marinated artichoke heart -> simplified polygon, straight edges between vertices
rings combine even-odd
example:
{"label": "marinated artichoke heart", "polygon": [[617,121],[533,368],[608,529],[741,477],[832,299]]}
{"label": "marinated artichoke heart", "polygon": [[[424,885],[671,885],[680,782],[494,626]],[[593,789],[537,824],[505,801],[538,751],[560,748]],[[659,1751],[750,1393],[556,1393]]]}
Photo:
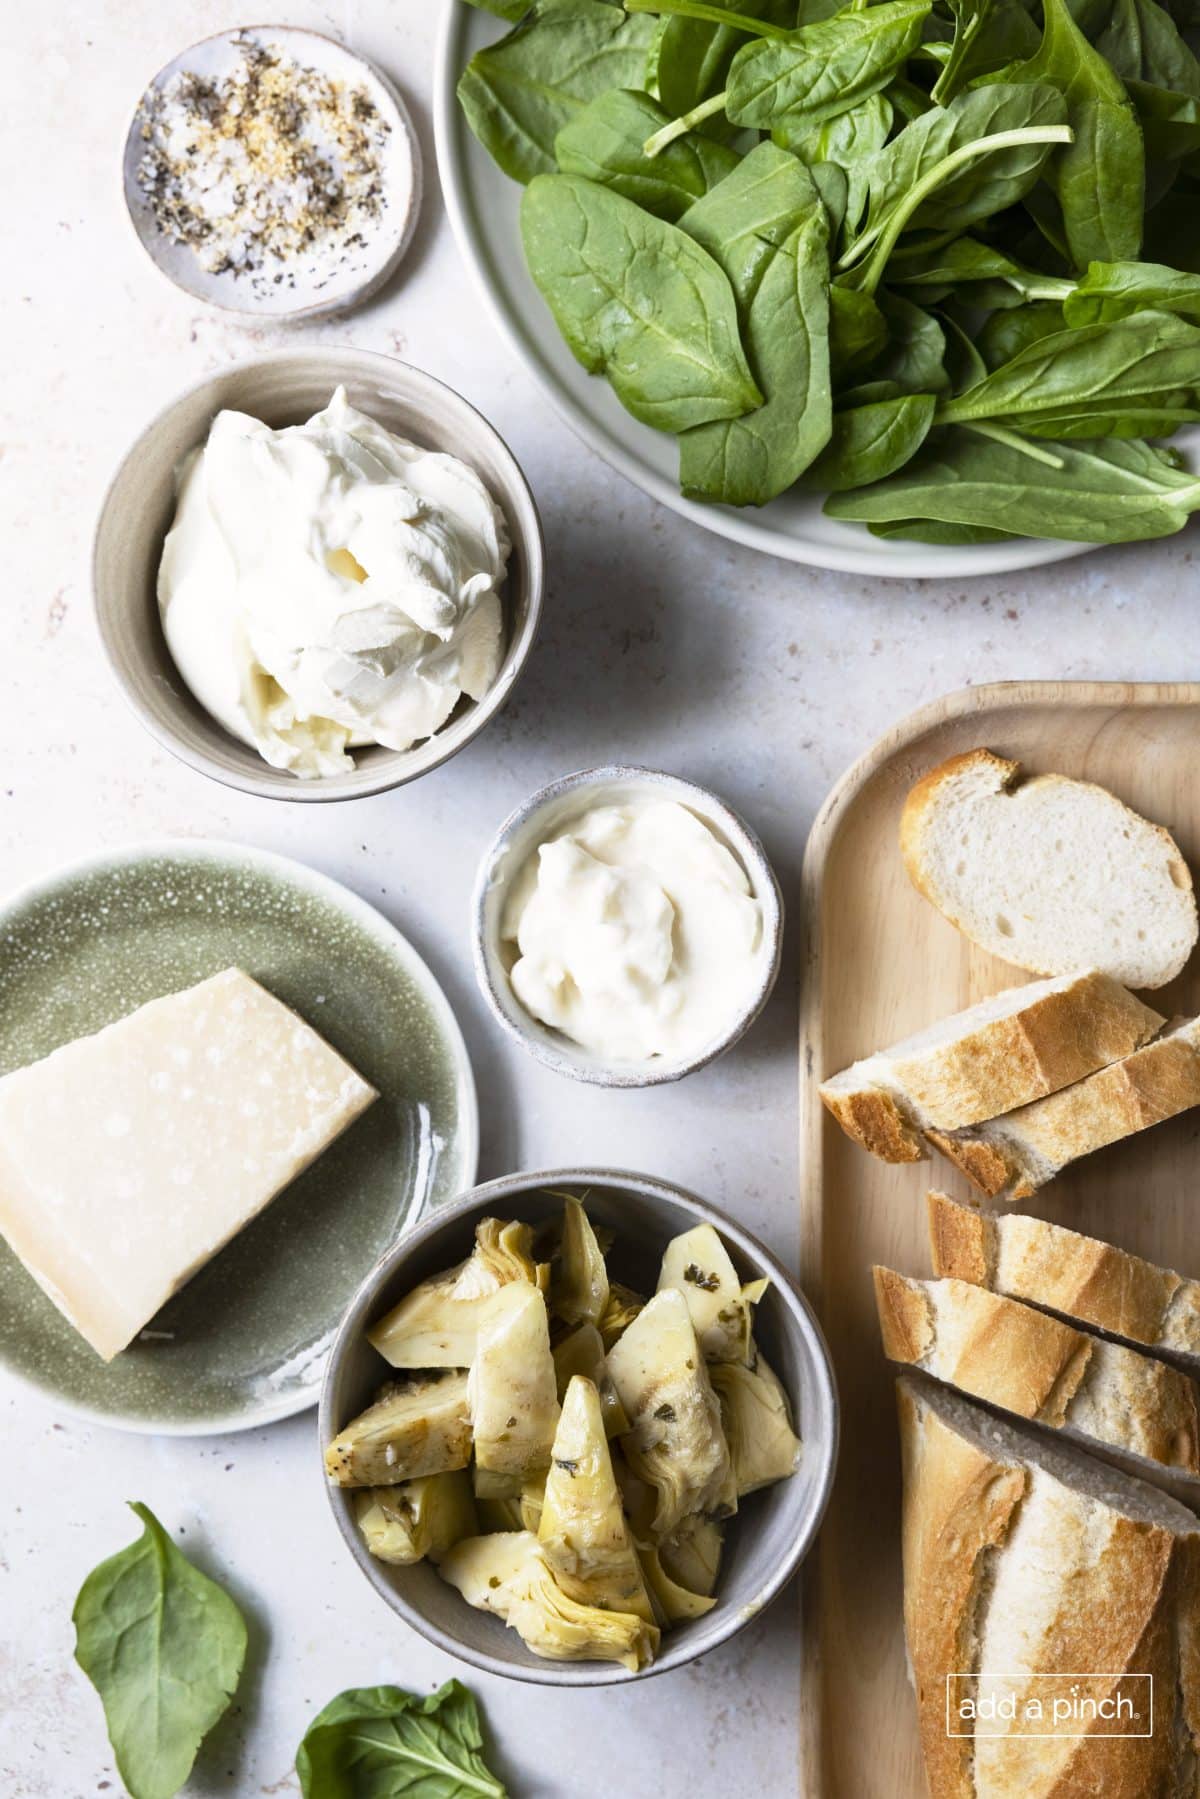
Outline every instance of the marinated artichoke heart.
{"label": "marinated artichoke heart", "polygon": [[355,1516],[369,1552],[378,1559],[398,1565],[407,1565],[428,1557],[435,1561],[458,1540],[477,1534],[479,1527],[469,1479],[464,1470],[424,1477],[391,1486],[360,1490],[355,1497]]}
{"label": "marinated artichoke heart", "polygon": [[544,1500],[546,1477],[544,1473],[530,1479],[522,1488],[519,1505],[521,1527],[536,1534],[539,1527]]}
{"label": "marinated artichoke heart", "polygon": [[553,1354],[556,1373],[558,1396],[561,1403],[572,1378],[577,1375],[585,1376],[598,1388],[607,1437],[619,1436],[629,1429],[629,1422],[608,1372],[603,1342],[597,1326],[584,1322],[554,1346]]}
{"label": "marinated artichoke heart", "polygon": [[468,1383],[477,1470],[526,1478],[548,1467],[559,1414],[555,1370],[550,1348],[546,1304],[537,1286],[512,1282],[497,1296],[493,1312],[480,1329]]}
{"label": "marinated artichoke heart", "polygon": [[788,1400],[784,1388],[761,1354],[756,1352],[753,1366],[730,1363],[711,1368],[711,1379],[719,1397],[723,1423],[731,1455],[739,1497],[793,1474],[802,1446],[793,1430]]}
{"label": "marinated artichoke heart", "polygon": [[609,1351],[645,1306],[646,1302],[643,1297],[619,1282],[611,1282],[607,1304],[598,1325],[605,1351]]}
{"label": "marinated artichoke heart", "polygon": [[527,1224],[485,1218],[477,1225],[475,1246],[470,1257],[454,1268],[417,1286],[368,1332],[368,1341],[394,1367],[407,1369],[468,1368],[473,1363],[479,1326],[492,1315],[498,1294],[511,1284],[520,1283],[543,1289],[548,1282],[548,1268],[532,1260],[532,1231]]}
{"label": "marinated artichoke heart", "polygon": [[376,1487],[466,1468],[471,1455],[471,1428],[466,1373],[458,1372],[386,1384],[373,1404],[342,1430],[325,1451],[326,1472],[335,1483],[345,1487]]}
{"label": "marinated artichoke heart", "polygon": [[659,1292],[645,1307],[608,1354],[609,1371],[632,1425],[620,1443],[633,1473],[653,1487],[657,1501],[649,1532],[656,1540],[670,1534],[694,1511],[724,1515],[736,1509],[736,1488],[717,1401],[683,1294],[669,1287]]}
{"label": "marinated artichoke heart", "polygon": [[595,1385],[583,1376],[575,1376],[568,1387],[546,1477],[538,1534],[542,1552],[560,1587],[572,1599],[613,1611],[634,1613],[650,1624],[655,1619],[624,1514],[604,1427],[601,1404]]}
{"label": "marinated artichoke heart", "polygon": [[578,1198],[568,1195],[565,1199],[560,1252],[551,1283],[549,1299],[551,1312],[569,1325],[598,1324],[608,1304],[609,1284],[604,1257],[582,1204]]}
{"label": "marinated artichoke heart", "polygon": [[534,1654],[554,1660],[612,1660],[635,1672],[651,1662],[659,1644],[659,1629],[632,1613],[609,1611],[575,1601],[561,1590],[532,1532],[472,1538],[457,1545],[442,1561],[439,1572],[474,1606],[497,1613],[514,1629]]}
{"label": "marinated artichoke heart", "polygon": [[658,1617],[664,1625],[704,1615],[715,1606],[716,1600],[712,1596],[693,1591],[673,1579],[664,1568],[660,1551],[652,1547],[638,1549],[638,1555],[646,1584],[652,1596]]}
{"label": "marinated artichoke heart", "polygon": [[745,1362],[749,1361],[753,1305],[760,1299],[769,1282],[762,1278],[744,1286],[716,1229],[704,1223],[671,1240],[664,1255],[657,1291],[674,1288],[684,1295],[705,1358],[709,1363]]}
{"label": "marinated artichoke heart", "polygon": [[660,1565],[672,1581],[696,1594],[710,1596],[715,1592],[723,1544],[723,1524],[715,1519],[696,1514],[683,1522],[675,1533],[658,1547]]}

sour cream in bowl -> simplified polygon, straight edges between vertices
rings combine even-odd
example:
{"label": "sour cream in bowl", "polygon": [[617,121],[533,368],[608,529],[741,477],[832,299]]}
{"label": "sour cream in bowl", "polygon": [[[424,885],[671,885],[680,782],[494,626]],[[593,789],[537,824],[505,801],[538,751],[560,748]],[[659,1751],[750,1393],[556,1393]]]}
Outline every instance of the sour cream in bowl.
{"label": "sour cream in bowl", "polygon": [[704,789],[671,776],[637,768],[603,767],[568,776],[536,794],[506,822],[481,863],[475,894],[475,960],[481,987],[496,1017],[530,1052],[563,1074],[609,1086],[647,1086],[677,1079],[715,1059],[739,1039],[765,1005],[779,971],[783,907],[779,887],[758,838],[719,798]]}

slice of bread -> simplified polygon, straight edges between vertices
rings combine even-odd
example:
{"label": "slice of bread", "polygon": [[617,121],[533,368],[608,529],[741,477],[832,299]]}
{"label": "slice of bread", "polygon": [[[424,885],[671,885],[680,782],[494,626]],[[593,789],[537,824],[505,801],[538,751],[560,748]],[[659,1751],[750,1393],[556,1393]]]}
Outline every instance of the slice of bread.
{"label": "slice of bread", "polygon": [[1148,1262],[1124,1250],[1053,1223],[1019,1214],[989,1216],[960,1205],[941,1192],[928,1195],[929,1231],[934,1272],[1039,1306],[1130,1342],[1177,1358],[1200,1373],[1200,1283]]}
{"label": "slice of bread", "polygon": [[887,1162],[919,1161],[927,1153],[921,1133],[931,1130],[950,1131],[990,1119],[1071,1084],[1130,1053],[1162,1027],[1162,1018],[1106,975],[1091,970],[1011,988],[859,1062],[822,1084],[822,1101],[850,1137]]}
{"label": "slice of bread", "polygon": [[1197,910],[1191,875],[1171,834],[1137,815],[1100,786],[1052,774],[1020,781],[1020,764],[979,748],[952,758],[926,775],[909,793],[900,822],[901,851],[912,882],[948,919],[977,944],[1009,962],[1044,976],[1094,966],[1133,988],[1158,988],[1179,974],[1197,940]]}
{"label": "slice of bread", "polygon": [[1164,1472],[1194,1482],[1193,1499],[1200,1499],[1200,1416],[1195,1385],[1188,1376],[1153,1357],[1077,1329],[1023,1303],[953,1277],[930,1281],[911,1279],[883,1266],[873,1270],[883,1347],[889,1360],[912,1366],[980,1400],[1091,1446],[1114,1451],[1147,1479]]}
{"label": "slice of bread", "polygon": [[954,1132],[928,1131],[929,1140],[964,1172],[972,1183],[989,1198],[1010,1201],[1030,1197],[1073,1161],[1173,1117],[1200,1103],[1200,1019],[1174,1021],[1161,1035],[1142,1048],[1065,1089],[985,1123]]}
{"label": "slice of bread", "polygon": [[[1027,1425],[1010,1425],[921,1376],[905,1375],[898,1382],[903,1478],[904,1615],[931,1799],[1152,1799],[1179,1799],[1196,1793],[1200,1738],[1200,1519],[1169,1496]],[[1057,1728],[1030,1715],[1032,1698],[1041,1699],[1048,1720],[1054,1697],[1072,1705],[1072,1686],[1087,1701],[1125,1699],[1137,1712],[1129,1721],[1079,1723],[1069,1712]],[[1015,1715],[972,1721],[963,1700],[1011,1697]]]}

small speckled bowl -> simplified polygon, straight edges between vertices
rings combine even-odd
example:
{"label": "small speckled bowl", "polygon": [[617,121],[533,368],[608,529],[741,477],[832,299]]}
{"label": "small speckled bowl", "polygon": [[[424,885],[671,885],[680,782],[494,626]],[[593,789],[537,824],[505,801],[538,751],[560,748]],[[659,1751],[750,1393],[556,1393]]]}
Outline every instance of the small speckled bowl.
{"label": "small speckled bowl", "polygon": [[[503,1028],[536,1058],[563,1075],[606,1087],[644,1087],[672,1082],[707,1065],[737,1043],[762,1011],[776,983],[781,962],[784,906],[780,887],[759,838],[734,811],[709,790],[671,775],[637,767],[605,765],[568,774],[538,791],[508,817],[481,861],[473,898],[473,943],[476,974],[484,996]],[[693,1056],[674,1060],[661,1057],[642,1063],[608,1061],[534,1018],[518,1001],[509,979],[517,948],[502,938],[502,921],[509,885],[542,843],[593,806],[649,797],[675,801],[699,817],[738,860],[762,909],[763,929],[756,967],[743,1004],[724,1032]]]}
{"label": "small speckled bowl", "polygon": [[[409,782],[445,762],[468,743],[505,705],[531,651],[540,620],[544,580],[544,548],[538,510],[520,468],[497,432],[467,401],[434,378],[391,357],[344,348],[283,351],[230,368],[189,388],[164,408],[143,431],[118,469],[101,508],[93,551],[93,592],[100,637],[118,683],[146,728],[169,750],[199,772],[260,797],[307,802],[341,800],[375,794]],[[505,649],[496,680],[481,701],[462,700],[447,725],[432,738],[403,752],[376,746],[352,751],[356,767],[349,773],[306,780],[267,764],[254,748],[229,734],[194,698],[175,667],[161,628],[155,588],[162,545],[175,511],[175,470],[189,452],[204,442],[215,414],[225,407],[243,411],[275,427],[302,422],[324,406],[340,383],[353,403],[397,435],[461,458],[480,474],[505,516],[513,546],[504,587]]]}
{"label": "small speckled bowl", "polygon": [[838,1448],[839,1407],[828,1349],[810,1307],[793,1278],[756,1239],[724,1213],[667,1182],[617,1170],[567,1169],[514,1175],[482,1185],[425,1220],[386,1253],[362,1285],[342,1320],[328,1363],[319,1412],[320,1449],[366,1406],[391,1371],[366,1340],[365,1331],[419,1282],[462,1260],[470,1251],[476,1222],[489,1214],[538,1224],[560,1215],[564,1188],[586,1196],[589,1217],[615,1234],[609,1261],[615,1276],[643,1292],[654,1290],[664,1249],[672,1237],[705,1222],[717,1228],[743,1281],[766,1276],[770,1284],[755,1312],[755,1339],[789,1396],[804,1451],[793,1476],[745,1497],[727,1527],[713,1610],[665,1631],[657,1660],[639,1676],[605,1662],[555,1662],[534,1656],[499,1618],[472,1608],[427,1562],[399,1568],[370,1556],[355,1522],[352,1492],[325,1481],[339,1532],[362,1573],[395,1613],[436,1646],[491,1674],[562,1688],[624,1683],[680,1667],[731,1639],[774,1599],[800,1566],[819,1529],[832,1484]]}

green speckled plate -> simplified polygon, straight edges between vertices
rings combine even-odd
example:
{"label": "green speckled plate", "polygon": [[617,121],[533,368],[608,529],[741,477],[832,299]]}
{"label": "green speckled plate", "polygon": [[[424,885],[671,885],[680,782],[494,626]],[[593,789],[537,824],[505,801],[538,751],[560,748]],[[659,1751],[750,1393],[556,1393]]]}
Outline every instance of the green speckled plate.
{"label": "green speckled plate", "polygon": [[428,1208],[472,1185],[477,1168],[478,1118],[473,1080],[459,1028],[438,985],[407,941],[371,906],[331,880],[283,857],[231,844],[167,841],[116,851],[73,865],[19,892],[0,909],[0,1074],[41,1058],[65,1041],[95,1031],[152,999],[237,964],[301,1014],[377,1088],[382,1098],[161,1310],[143,1337],[106,1366],[71,1328],[0,1239],[0,1364],[42,1391],[52,1403],[101,1422],[141,1431],[199,1434],[258,1426],[315,1404],[333,1331],[363,1277],[402,1230]]}

